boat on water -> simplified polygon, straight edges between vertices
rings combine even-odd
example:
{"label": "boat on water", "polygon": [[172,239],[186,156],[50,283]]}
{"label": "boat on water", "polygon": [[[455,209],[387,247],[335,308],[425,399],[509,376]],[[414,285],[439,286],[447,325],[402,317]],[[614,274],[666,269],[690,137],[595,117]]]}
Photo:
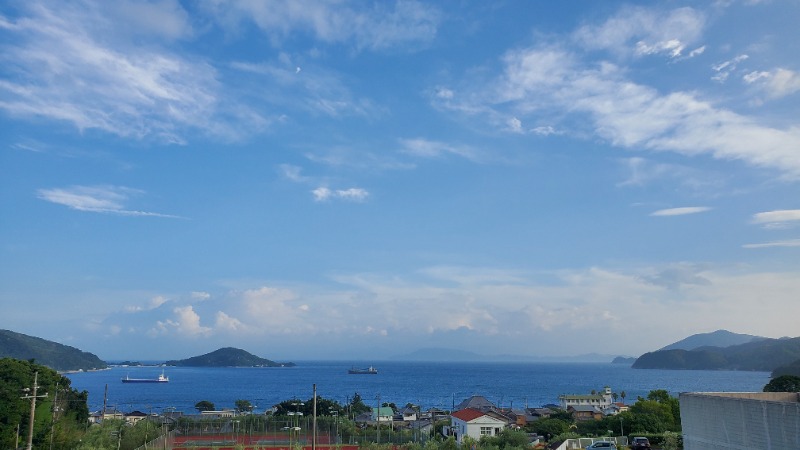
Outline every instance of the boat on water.
{"label": "boat on water", "polygon": [[348,370],[348,374],[376,374],[379,372],[378,371],[375,367],[371,366],[367,368],[352,368]]}
{"label": "boat on water", "polygon": [[156,378],[130,378],[127,374],[126,377],[120,380],[124,383],[165,383],[169,382],[169,378],[162,373]]}

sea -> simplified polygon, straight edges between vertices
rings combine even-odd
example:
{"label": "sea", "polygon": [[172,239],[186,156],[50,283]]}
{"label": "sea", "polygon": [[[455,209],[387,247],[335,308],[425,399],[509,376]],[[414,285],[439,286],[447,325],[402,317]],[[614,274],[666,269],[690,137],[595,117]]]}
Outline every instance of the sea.
{"label": "sea", "polygon": [[[140,411],[148,413],[160,413],[173,410],[189,414],[195,413],[194,404],[204,400],[212,402],[217,409],[233,408],[237,400],[248,400],[255,408],[255,412],[263,413],[282,401],[296,399],[304,402],[312,398],[316,387],[316,396],[346,404],[357,392],[368,406],[390,402],[402,407],[411,402],[425,410],[433,407],[451,411],[454,406],[473,395],[481,395],[501,407],[519,408],[558,404],[558,396],[564,394],[588,394],[608,386],[616,393],[625,392],[625,403],[634,403],[638,397],[646,397],[651,390],[664,389],[674,396],[682,392],[744,392],[761,391],[771,378],[768,372],[633,369],[629,365],[608,363],[448,362],[423,362],[383,361],[378,365],[368,362],[318,361],[299,361],[295,367],[251,368],[163,367],[152,366],[134,367],[113,367],[106,370],[66,374],[75,389],[88,392],[89,411],[101,411],[105,400],[106,406],[123,412]],[[122,383],[121,378],[156,378],[163,372],[169,379],[168,383]],[[349,368],[363,368],[371,365],[378,369],[378,374],[348,374]]]}

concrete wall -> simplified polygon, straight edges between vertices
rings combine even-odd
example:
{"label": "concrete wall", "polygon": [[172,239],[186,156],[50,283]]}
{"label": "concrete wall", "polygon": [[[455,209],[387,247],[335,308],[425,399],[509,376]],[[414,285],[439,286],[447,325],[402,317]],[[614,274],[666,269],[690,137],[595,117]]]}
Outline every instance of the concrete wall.
{"label": "concrete wall", "polygon": [[796,393],[684,393],[679,395],[682,429],[684,436],[684,450],[726,450],[753,449],[776,450],[800,449],[800,395]]}

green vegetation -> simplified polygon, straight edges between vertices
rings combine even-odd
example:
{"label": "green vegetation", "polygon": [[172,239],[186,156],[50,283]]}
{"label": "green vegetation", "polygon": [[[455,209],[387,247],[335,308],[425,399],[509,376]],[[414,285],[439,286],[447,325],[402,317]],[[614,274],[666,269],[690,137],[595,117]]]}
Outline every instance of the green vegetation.
{"label": "green vegetation", "polygon": [[790,338],[788,339],[763,339],[723,348],[717,347],[705,347],[694,350],[672,349],[647,353],[638,358],[632,367],[644,369],[680,369],[703,370],[742,370],[771,371],[779,367],[788,365],[800,359],[800,338]]}
{"label": "green vegetation", "polygon": [[295,365],[294,363],[280,363],[256,356],[244,350],[229,347],[217,349],[210,353],[181,360],[172,360],[165,363],[166,365],[175,366],[206,367],[291,367]]}
{"label": "green vegetation", "polygon": [[800,377],[791,375],[783,375],[771,380],[763,389],[764,392],[800,392]]}
{"label": "green vegetation", "polygon": [[29,336],[7,330],[0,330],[0,357],[6,357],[21,360],[34,360],[40,364],[59,371],[93,370],[106,368],[107,364],[91,353],[81,351],[75,348],[36,337]]}
{"label": "green vegetation", "polygon": [[215,404],[209,401],[204,400],[197,403],[196,403],[194,407],[199,411],[197,412],[210,411],[215,411]]}
{"label": "green vegetation", "polygon": [[33,387],[35,375],[38,371],[38,387],[37,396],[46,394],[46,397],[37,399],[35,413],[33,440],[33,448],[71,449],[76,447],[83,434],[88,422],[87,392],[78,392],[70,387],[71,381],[54,370],[32,362],[3,357],[0,361],[0,448],[14,448],[17,441],[17,430],[19,430],[20,443],[25,443],[30,420],[30,400],[21,398],[27,393],[24,389]]}
{"label": "green vegetation", "polygon": [[79,445],[73,448],[80,450],[134,450],[158,437],[164,431],[159,424],[147,419],[141,420],[132,425],[120,419],[106,419],[102,423],[91,426],[83,436]]}
{"label": "green vegetation", "polygon": [[665,432],[679,433],[681,429],[679,403],[678,399],[670,396],[666,390],[652,390],[646,398],[640,398],[626,411],[614,416],[607,416],[600,420],[593,420],[576,422],[567,411],[559,411],[549,417],[531,423],[524,427],[526,431],[536,433],[551,440],[560,440],[582,436],[587,437],[613,436],[628,435],[646,436],[654,442],[661,442]]}

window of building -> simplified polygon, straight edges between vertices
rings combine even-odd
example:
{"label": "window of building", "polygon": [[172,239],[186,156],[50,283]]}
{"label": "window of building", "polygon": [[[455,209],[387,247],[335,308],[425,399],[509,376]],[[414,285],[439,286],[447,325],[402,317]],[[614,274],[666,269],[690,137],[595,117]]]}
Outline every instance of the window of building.
{"label": "window of building", "polygon": [[486,435],[487,436],[491,436],[492,434],[492,427],[481,427],[480,430],[480,435],[482,436]]}

